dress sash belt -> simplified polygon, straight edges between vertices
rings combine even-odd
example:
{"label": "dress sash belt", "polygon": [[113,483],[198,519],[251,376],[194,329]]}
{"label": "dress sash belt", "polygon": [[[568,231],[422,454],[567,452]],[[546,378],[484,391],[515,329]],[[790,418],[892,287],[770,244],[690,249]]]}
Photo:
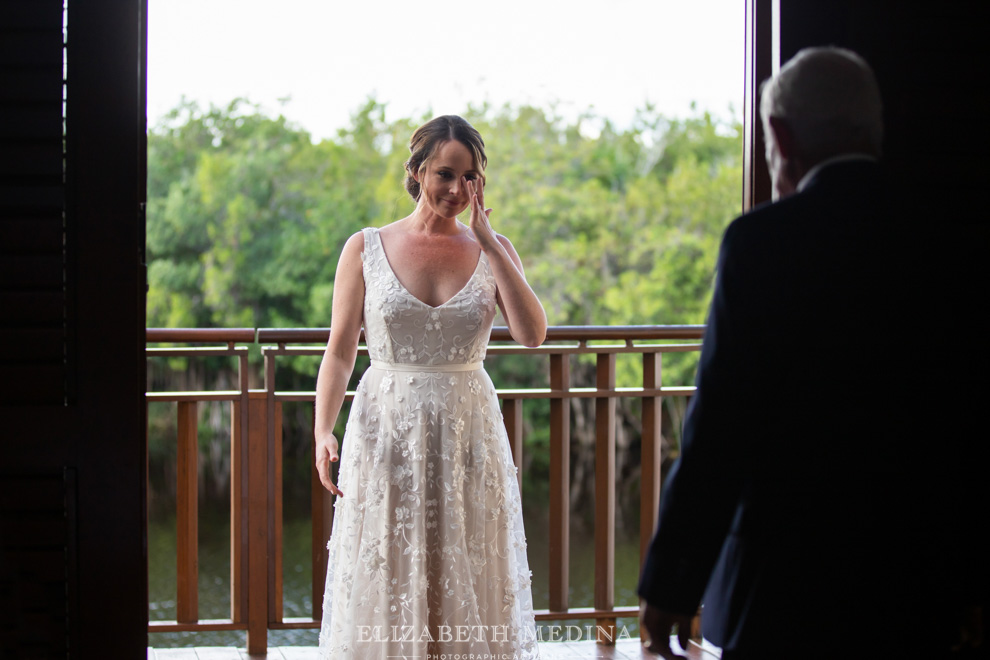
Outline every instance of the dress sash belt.
{"label": "dress sash belt", "polygon": [[483,367],[483,362],[422,365],[411,363],[388,363],[376,360],[372,360],[370,366],[381,370],[424,373],[443,372],[459,372],[479,370]]}

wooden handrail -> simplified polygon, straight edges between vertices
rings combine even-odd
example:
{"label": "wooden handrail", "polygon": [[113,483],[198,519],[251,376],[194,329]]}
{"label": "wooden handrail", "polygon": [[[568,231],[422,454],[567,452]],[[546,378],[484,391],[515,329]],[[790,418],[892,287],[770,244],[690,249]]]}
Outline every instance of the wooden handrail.
{"label": "wooden handrail", "polygon": [[[638,325],[634,326],[553,326],[548,328],[546,342],[609,340],[615,341],[660,340],[677,340],[702,339],[705,325]],[[257,330],[257,341],[261,344],[324,344],[328,341],[330,328],[262,328]],[[491,333],[491,341],[500,342],[511,342],[512,338],[507,327],[495,326]],[[160,341],[185,341],[180,339]]]}
{"label": "wooden handrail", "polygon": [[159,328],[146,328],[146,343],[216,343],[220,342],[249,343],[255,343],[256,330],[251,328],[177,328],[173,329]]}
{"label": "wooden handrail", "polygon": [[[240,374],[238,390],[199,392],[148,392],[148,400],[178,401],[180,478],[178,522],[178,621],[149,623],[149,631],[246,630],[248,653],[265,653],[268,630],[319,627],[326,565],[326,543],[332,523],[332,501],[312,469],[313,539],[313,609],[311,618],[284,619],[282,603],[281,416],[284,401],[314,401],[315,392],[275,392],[275,375],[279,356],[319,355],[330,334],[330,328],[147,329],[148,344],[169,343],[170,348],[148,348],[148,358],[183,356],[191,359],[221,355],[237,356]],[[514,463],[521,468],[523,447],[523,405],[527,399],[547,399],[550,403],[550,438],[549,609],[537,612],[537,620],[593,619],[603,644],[615,639],[616,618],[635,616],[635,606],[614,604],[615,450],[616,400],[631,397],[642,399],[640,556],[644,556],[656,517],[660,485],[661,448],[660,425],[662,396],[690,396],[695,388],[663,386],[661,376],[663,353],[700,350],[704,325],[652,326],[557,326],[549,328],[546,342],[536,350],[516,345],[504,326],[492,329],[489,356],[522,353],[548,359],[550,388],[498,389]],[[231,561],[231,619],[199,621],[194,586],[197,574],[195,496],[196,409],[198,401],[232,401]],[[572,398],[595,398],[596,472],[594,607],[569,607],[570,418]],[[616,383],[616,354],[637,353],[642,355],[643,386],[619,389]],[[571,381],[571,354],[596,354],[596,373],[594,387],[575,387]],[[263,389],[248,391],[248,348],[237,344],[259,343],[264,360]],[[174,346],[174,344],[227,344],[223,346]]]}

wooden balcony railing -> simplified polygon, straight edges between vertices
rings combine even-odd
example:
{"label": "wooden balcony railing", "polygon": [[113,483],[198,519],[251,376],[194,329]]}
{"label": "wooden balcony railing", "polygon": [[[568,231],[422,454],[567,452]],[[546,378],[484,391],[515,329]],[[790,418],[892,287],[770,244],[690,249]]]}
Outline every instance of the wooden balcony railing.
{"label": "wooden balcony railing", "polygon": [[[276,391],[275,378],[279,357],[321,355],[329,335],[329,329],[148,329],[147,343],[213,343],[219,347],[147,348],[149,357],[194,357],[227,355],[239,360],[238,390],[202,392],[148,392],[148,401],[175,401],[178,409],[177,570],[177,621],[151,621],[148,632],[227,630],[246,630],[248,653],[265,653],[268,630],[320,627],[327,554],[326,546],[332,523],[332,498],[319,482],[314,468],[311,474],[312,528],[312,614],[305,618],[284,618],[282,603],[282,403],[293,401],[313,402],[316,392]],[[514,462],[521,466],[523,449],[523,403],[528,399],[550,400],[549,607],[536,613],[537,620],[595,620],[600,642],[615,640],[616,618],[639,616],[636,603],[616,606],[614,598],[616,403],[619,398],[632,397],[642,399],[640,553],[641,560],[654,529],[660,488],[662,396],[690,396],[694,387],[663,387],[661,378],[663,353],[699,351],[704,326],[571,326],[550,328],[546,344],[533,350],[513,344],[506,328],[494,328],[488,358],[509,354],[549,356],[549,389],[498,389]],[[231,611],[229,620],[199,620],[197,601],[197,403],[216,400],[231,401]],[[595,559],[593,608],[571,608],[569,602],[570,398],[595,399]],[[616,387],[616,357],[620,354],[641,354],[643,379],[641,387]],[[596,355],[595,387],[576,387],[571,384],[570,355]],[[248,390],[248,343],[260,343],[264,362],[264,388]]]}

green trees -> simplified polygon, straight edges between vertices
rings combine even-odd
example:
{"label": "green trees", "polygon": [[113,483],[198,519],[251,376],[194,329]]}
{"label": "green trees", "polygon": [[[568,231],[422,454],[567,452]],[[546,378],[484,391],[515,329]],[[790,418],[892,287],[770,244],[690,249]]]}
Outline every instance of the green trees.
{"label": "green trees", "polygon": [[[347,236],[375,218],[375,186],[386,166],[367,133],[370,127],[358,125],[359,134],[341,134],[341,141],[313,145],[307,133],[281,118],[271,119],[241,100],[223,109],[200,110],[195,104],[185,104],[172,113],[166,125],[149,133],[148,251],[149,271],[148,325],[169,327],[182,326],[289,326],[329,324],[329,296],[337,256]],[[368,119],[375,107],[370,106],[361,118]]]}
{"label": "green trees", "polygon": [[[366,225],[381,226],[407,215],[415,207],[402,185],[409,136],[425,117],[386,121],[383,105],[370,98],[334,138],[314,143],[305,131],[282,117],[270,117],[242,99],[222,108],[183,103],[148,135],[148,326],[158,327],[324,327],[332,324],[330,313],[335,267],[346,238]],[[485,202],[493,208],[492,224],[513,241],[524,263],[530,283],[541,298],[553,325],[703,324],[721,232],[741,207],[741,126],[737,121],[721,122],[705,112],[683,119],[666,119],[650,106],[639,110],[631,127],[621,129],[591,114],[566,122],[551,109],[471,107],[464,114],[484,135],[489,158]],[[546,375],[534,361],[504,358],[490,365],[494,381],[505,386],[545,386]],[[537,406],[527,410],[527,438],[534,470],[545,466],[546,429]],[[690,384],[697,355],[673,354],[664,364],[666,383]],[[280,378],[310,389],[315,379],[315,362],[281,365]],[[639,384],[639,366],[622,362],[619,385]],[[594,363],[579,363],[572,373],[576,384],[587,383]],[[153,376],[168,390],[169,370],[156,369]],[[201,433],[202,442],[214,442],[223,429]],[[230,373],[216,378],[231,383]]]}
{"label": "green trees", "polygon": [[[371,99],[352,118],[352,126],[315,145],[308,134],[282,117],[271,118],[243,100],[207,110],[186,102],[149,134],[148,246],[149,274],[148,325],[165,327],[216,326],[328,326],[334,269],[345,239],[363,226],[385,224],[406,215],[414,206],[401,185],[408,137],[422,118],[385,122],[383,106]],[[707,113],[681,120],[667,120],[648,107],[640,111],[632,129],[619,130],[589,115],[571,124],[540,108],[472,108],[465,114],[484,134],[490,157],[486,195],[497,229],[511,238],[525,262],[528,277],[545,304],[552,324],[702,323],[722,228],[739,210],[741,171],[739,123],[719,124]]]}

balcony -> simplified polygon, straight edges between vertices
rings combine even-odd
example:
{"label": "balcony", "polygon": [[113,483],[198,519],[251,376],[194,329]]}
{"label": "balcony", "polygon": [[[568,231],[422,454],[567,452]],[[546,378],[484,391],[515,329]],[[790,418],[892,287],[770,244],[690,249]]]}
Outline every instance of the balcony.
{"label": "balcony", "polygon": [[[333,503],[312,467],[309,486],[312,519],[310,544],[312,607],[308,617],[286,617],[283,599],[283,404],[312,404],[315,391],[283,391],[275,387],[279,363],[304,356],[318,362],[328,338],[328,329],[149,329],[146,335],[148,359],[179,358],[192,361],[223,356],[237,362],[237,386],[231,390],[147,392],[147,403],[174,402],[176,410],[176,619],[149,622],[149,632],[245,631],[246,650],[213,650],[209,658],[248,657],[292,658],[293,649],[269,647],[269,631],[319,628]],[[620,399],[639,399],[639,557],[641,561],[653,532],[661,483],[661,408],[663,397],[690,397],[694,387],[664,385],[661,378],[664,355],[699,351],[704,326],[551,327],[545,345],[532,349],[513,344],[506,328],[494,328],[487,366],[510,354],[546,363],[549,387],[512,389],[495,380],[514,461],[519,469],[524,463],[524,404],[535,399],[549,401],[549,540],[546,582],[549,589],[548,607],[536,611],[537,624],[555,622],[557,633],[541,637],[545,657],[640,658],[640,641],[623,634],[617,620],[638,618],[637,602],[615,603],[616,545],[616,454],[617,404]],[[230,402],[230,614],[226,619],[199,618],[198,405],[217,401]],[[572,408],[575,399],[585,399],[594,412],[594,482],[593,574],[585,576],[594,601],[591,607],[572,607],[570,579]],[[617,360],[634,360],[643,375],[640,386],[617,387]],[[249,386],[251,345],[263,358],[262,388],[253,389]],[[192,658],[191,649],[149,650],[149,658]],[[581,372],[594,374],[590,385],[572,383],[572,363],[576,359],[586,366]],[[594,631],[579,642],[562,631],[577,628]],[[692,657],[707,657],[699,646]],[[363,345],[358,355],[368,355]]]}

